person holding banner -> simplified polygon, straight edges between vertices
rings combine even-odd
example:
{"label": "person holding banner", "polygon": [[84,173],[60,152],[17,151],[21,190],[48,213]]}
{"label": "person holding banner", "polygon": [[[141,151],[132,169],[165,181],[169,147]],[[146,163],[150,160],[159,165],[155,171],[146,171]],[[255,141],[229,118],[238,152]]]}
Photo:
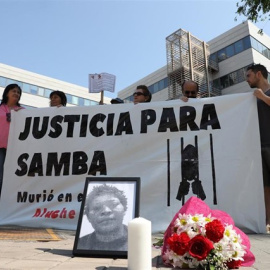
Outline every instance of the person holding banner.
{"label": "person holding banner", "polygon": [[198,97],[199,87],[197,83],[194,81],[190,80],[188,81],[184,81],[182,84],[182,92],[183,96],[180,99],[185,102],[186,102],[190,99],[188,98],[196,98]]}
{"label": "person holding banner", "polygon": [[257,99],[257,105],[259,121],[260,135],[261,145],[262,167],[263,173],[264,193],[266,213],[266,232],[270,234],[270,85],[268,81],[268,72],[265,66],[258,64],[253,64],[247,68],[246,76],[246,80],[251,88],[256,88],[254,91],[254,95]]}
{"label": "person holding banner", "polygon": [[139,103],[150,102],[152,98],[152,95],[147,86],[143,85],[139,85],[136,90],[133,94],[133,99],[134,97],[133,103],[135,104]]}
{"label": "person holding banner", "polygon": [[61,91],[57,90],[50,93],[50,107],[61,107],[66,106],[67,100],[65,93]]}
{"label": "person holding banner", "polygon": [[110,103],[113,104],[123,104],[124,102],[122,99],[118,98],[113,98],[115,99],[111,99]]}
{"label": "person holding banner", "polygon": [[3,179],[4,165],[6,155],[6,151],[8,142],[8,137],[11,119],[11,110],[17,111],[23,108],[20,104],[19,101],[21,97],[22,91],[19,85],[15,84],[10,84],[5,87],[2,97],[2,100],[0,106],[0,124],[1,128],[0,133],[0,195],[1,197],[1,192]]}
{"label": "person holding banner", "polygon": [[127,251],[127,226],[122,223],[127,209],[127,198],[124,193],[124,192],[115,187],[104,184],[99,186],[94,186],[92,191],[87,195],[84,212],[95,231],[80,238],[79,237],[78,249],[97,250],[112,250]]}

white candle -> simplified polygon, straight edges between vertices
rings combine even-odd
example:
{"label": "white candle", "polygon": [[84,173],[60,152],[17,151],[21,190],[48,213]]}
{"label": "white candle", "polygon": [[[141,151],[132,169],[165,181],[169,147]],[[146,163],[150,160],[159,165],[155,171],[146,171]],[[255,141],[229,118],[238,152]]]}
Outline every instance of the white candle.
{"label": "white candle", "polygon": [[152,247],[151,226],[151,222],[143,218],[139,217],[132,220],[128,223],[128,270],[152,270]]}

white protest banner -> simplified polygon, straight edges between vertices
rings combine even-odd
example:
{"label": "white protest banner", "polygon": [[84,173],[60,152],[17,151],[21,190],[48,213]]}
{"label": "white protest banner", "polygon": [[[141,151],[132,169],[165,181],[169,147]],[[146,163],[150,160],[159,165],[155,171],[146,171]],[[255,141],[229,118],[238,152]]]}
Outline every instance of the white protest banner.
{"label": "white protest banner", "polygon": [[115,86],[116,76],[111,74],[105,73],[101,73],[99,74],[89,74],[89,93],[98,93],[104,91],[114,92],[115,90]]}
{"label": "white protest banner", "polygon": [[197,196],[205,201],[211,208],[223,210],[232,216],[237,226],[247,232],[262,233],[265,229],[265,220],[258,121],[256,100],[251,93],[209,98],[191,99],[186,103],[179,100],[147,103],[82,107],[73,107],[26,109],[12,114],[12,118],[0,206],[0,225],[9,224],[38,227],[48,227],[64,229],[76,229],[85,180],[86,176],[141,177],[140,216],[151,221],[153,232],[164,230],[185,201],[192,196]]}

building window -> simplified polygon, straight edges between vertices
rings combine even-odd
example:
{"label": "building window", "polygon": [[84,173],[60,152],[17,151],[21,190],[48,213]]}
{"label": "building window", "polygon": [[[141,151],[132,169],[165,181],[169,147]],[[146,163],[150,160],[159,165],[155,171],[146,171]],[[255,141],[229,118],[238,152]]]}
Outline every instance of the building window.
{"label": "building window", "polygon": [[231,57],[235,54],[234,50],[234,46],[232,45],[229,46],[225,48],[227,49],[225,49],[227,58]]}
{"label": "building window", "polygon": [[150,85],[148,88],[148,90],[152,93],[154,93],[154,85]]}
{"label": "building window", "polygon": [[0,86],[2,87],[6,87],[6,78],[4,77],[0,77]]}
{"label": "building window", "polygon": [[220,62],[226,59],[227,58],[226,55],[225,49],[221,49],[223,50],[218,51],[217,55],[218,59],[219,63]]}
{"label": "building window", "polygon": [[213,88],[216,89],[220,90],[221,88],[220,82],[220,78],[213,80]]}
{"label": "building window", "polygon": [[70,94],[66,94],[67,99],[67,103],[73,104],[72,103],[72,96]]}
{"label": "building window", "polygon": [[78,105],[78,97],[74,96],[72,96],[72,104]]}
{"label": "building window", "polygon": [[222,49],[210,55],[210,57],[209,61],[213,60],[215,61],[217,56],[217,61],[220,62],[241,52],[249,48],[251,48],[251,43],[252,41],[250,36],[248,36],[244,38]]}
{"label": "building window", "polygon": [[155,83],[154,86],[154,93],[158,92],[159,91],[158,84],[159,83]]}
{"label": "building window", "polygon": [[52,93],[52,90],[46,89],[45,90],[44,96],[47,98],[49,98],[51,93]]}
{"label": "building window", "polygon": [[235,54],[237,54],[243,51],[244,49],[242,40],[237,41],[234,45],[235,50]]}
{"label": "building window", "polygon": [[251,38],[251,44],[252,48],[253,48],[269,59],[270,59],[270,49],[265,46],[254,38],[252,36]]}
{"label": "building window", "polygon": [[[33,95],[37,95],[42,96],[46,98],[49,98],[50,94],[55,90],[47,89],[34,85],[19,81],[4,77],[0,76],[0,86],[4,88],[8,85],[11,84],[18,84],[21,88],[23,92],[28,93]],[[99,103],[97,102],[79,97],[68,94],[66,94],[68,103],[77,105],[82,106],[86,106],[95,105]]]}
{"label": "building window", "polygon": [[162,80],[158,82],[158,88],[161,90],[165,88],[164,84],[164,80]]}
{"label": "building window", "polygon": [[246,68],[249,66],[245,66],[247,67],[244,67],[231,73],[221,77],[214,80],[213,81],[213,86],[216,90],[217,89],[221,90],[229,87],[242,82],[246,80],[245,75]]}
{"label": "building window", "polygon": [[37,95],[38,91],[38,87],[33,85],[30,85],[30,93],[34,95]]}
{"label": "building window", "polygon": [[22,91],[28,93],[30,93],[30,85],[26,83],[23,83],[23,86]]}
{"label": "building window", "polygon": [[44,88],[40,87],[38,87],[38,95],[40,96],[44,96]]}
{"label": "building window", "polygon": [[229,81],[229,77],[230,76],[226,75],[220,78],[220,80],[221,89],[222,89],[226,88],[230,86]]}
{"label": "building window", "polygon": [[80,106],[84,106],[84,99],[80,97],[78,99],[78,105]]}
{"label": "building window", "polygon": [[269,59],[270,59],[270,50],[264,46],[263,45],[263,49],[262,54]]}
{"label": "building window", "polygon": [[84,99],[84,106],[90,106],[91,105],[91,101],[86,99]]}
{"label": "building window", "polygon": [[164,88],[168,87],[168,77],[167,77],[163,79],[164,81]]}
{"label": "building window", "polygon": [[251,48],[251,40],[250,36],[248,36],[244,38],[243,39],[244,50]]}

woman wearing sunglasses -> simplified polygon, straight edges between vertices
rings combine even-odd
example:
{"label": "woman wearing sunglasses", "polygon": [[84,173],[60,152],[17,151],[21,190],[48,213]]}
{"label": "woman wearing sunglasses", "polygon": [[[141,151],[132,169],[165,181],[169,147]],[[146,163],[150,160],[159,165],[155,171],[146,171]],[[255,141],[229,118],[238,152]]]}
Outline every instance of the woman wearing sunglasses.
{"label": "woman wearing sunglasses", "polygon": [[8,141],[8,137],[11,119],[11,110],[17,111],[23,108],[19,103],[20,98],[22,93],[22,91],[19,85],[15,84],[9,84],[4,90],[2,97],[2,100],[0,106],[0,128],[1,126],[0,133],[0,197],[1,195],[2,184],[3,178],[3,172],[7,146]]}
{"label": "woman wearing sunglasses", "polygon": [[133,103],[135,104],[139,103],[150,102],[152,97],[152,96],[150,92],[147,87],[148,86],[143,85],[139,85],[136,90],[133,94]]}

